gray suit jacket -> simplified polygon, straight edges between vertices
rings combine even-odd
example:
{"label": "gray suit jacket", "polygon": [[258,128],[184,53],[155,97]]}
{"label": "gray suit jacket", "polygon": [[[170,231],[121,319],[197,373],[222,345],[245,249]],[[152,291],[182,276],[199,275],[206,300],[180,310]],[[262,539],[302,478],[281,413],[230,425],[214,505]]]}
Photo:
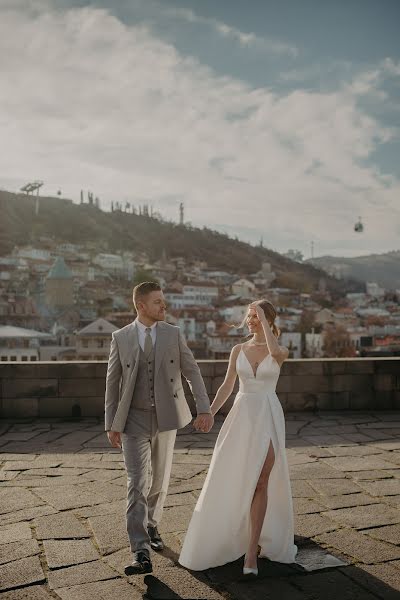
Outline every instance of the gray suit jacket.
{"label": "gray suit jacket", "polygon": [[[192,418],[191,412],[186,400],[181,379],[181,373],[186,378],[192,391],[196,404],[197,413],[211,413],[209,400],[199,368],[178,327],[160,321],[157,325],[157,338],[155,348],[155,362],[154,385],[155,402],[158,425],[160,431],[179,429],[188,424]],[[132,323],[114,332],[112,336],[106,381],[105,404],[105,429],[120,432],[124,431],[137,375],[140,349],[136,325]]]}

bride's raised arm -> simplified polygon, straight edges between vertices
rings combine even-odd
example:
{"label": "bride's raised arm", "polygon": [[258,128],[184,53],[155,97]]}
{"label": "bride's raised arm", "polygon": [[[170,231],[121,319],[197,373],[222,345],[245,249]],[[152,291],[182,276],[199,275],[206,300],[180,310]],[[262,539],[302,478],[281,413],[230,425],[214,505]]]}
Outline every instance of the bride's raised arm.
{"label": "bride's raised arm", "polygon": [[289,352],[287,348],[283,346],[280,346],[278,340],[273,331],[270,324],[267,319],[264,311],[256,301],[249,306],[256,310],[257,316],[261,323],[269,352],[273,358],[275,358],[280,365],[288,358]]}
{"label": "bride's raised arm", "polygon": [[228,368],[223,382],[219,388],[211,405],[211,414],[214,416],[223,405],[230,396],[232,394],[236,379],[237,375],[236,366],[236,361],[241,348],[241,344],[237,344],[232,348],[229,360]]}

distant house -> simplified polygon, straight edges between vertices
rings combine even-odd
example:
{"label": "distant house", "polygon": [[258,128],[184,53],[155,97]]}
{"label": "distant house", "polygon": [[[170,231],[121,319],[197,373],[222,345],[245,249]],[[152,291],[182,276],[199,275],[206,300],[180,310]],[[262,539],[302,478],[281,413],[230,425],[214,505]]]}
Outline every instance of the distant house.
{"label": "distant house", "polygon": [[235,281],[232,285],[232,294],[237,295],[243,298],[251,298],[255,295],[256,289],[255,284],[247,279],[241,279]]}
{"label": "distant house", "polygon": [[118,329],[117,327],[105,319],[99,318],[82,329],[76,332],[76,360],[107,360],[109,355],[110,346],[112,333]]}
{"label": "distant house", "polygon": [[51,334],[46,333],[30,329],[6,325],[0,327],[0,361],[4,362],[11,361],[36,361],[40,360],[40,341],[52,338]]}

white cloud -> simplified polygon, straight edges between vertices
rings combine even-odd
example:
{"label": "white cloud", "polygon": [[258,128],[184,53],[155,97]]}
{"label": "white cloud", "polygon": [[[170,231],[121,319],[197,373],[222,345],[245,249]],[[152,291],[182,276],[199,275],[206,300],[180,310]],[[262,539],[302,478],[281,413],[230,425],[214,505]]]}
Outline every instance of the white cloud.
{"label": "white cloud", "polygon": [[286,55],[293,58],[298,57],[299,51],[297,47],[274,39],[260,36],[252,32],[244,32],[215,19],[203,17],[195,13],[189,9],[175,9],[163,7],[163,10],[176,17],[185,20],[190,23],[200,24],[205,25],[217,32],[223,37],[229,38],[235,40],[243,47],[249,47],[279,55]]}
{"label": "white cloud", "polygon": [[[318,93],[299,90],[282,97],[266,89],[253,89],[237,79],[216,76],[210,69],[178,53],[172,45],[159,41],[145,26],[128,26],[102,9],[87,8],[62,11],[43,10],[31,11],[14,9],[11,2],[0,19],[0,65],[3,80],[0,92],[0,126],[7,145],[3,152],[0,186],[18,186],[36,177],[45,180],[44,194],[59,190],[78,200],[80,188],[91,189],[104,200],[129,199],[135,202],[150,198],[164,216],[177,218],[179,200],[184,199],[189,220],[194,224],[221,224],[263,232],[265,244],[282,251],[296,245],[302,249],[314,238],[322,253],[394,249],[398,246],[398,212],[399,182],[361,164],[379,144],[390,138],[393,133],[360,110],[357,103],[360,94],[369,93],[374,78],[367,76],[333,93]],[[354,236],[351,225],[360,214],[367,224],[363,238]],[[396,72],[395,63],[385,67]],[[174,208],[170,197],[178,199]]]}

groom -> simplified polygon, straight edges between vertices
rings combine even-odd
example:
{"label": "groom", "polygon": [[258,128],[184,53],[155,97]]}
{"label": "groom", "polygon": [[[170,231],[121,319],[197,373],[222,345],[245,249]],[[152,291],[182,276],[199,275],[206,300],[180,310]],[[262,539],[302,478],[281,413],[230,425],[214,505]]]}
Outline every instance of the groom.
{"label": "groom", "polygon": [[[111,446],[122,448],[128,481],[127,511],[126,515],[127,529],[134,561],[124,569],[127,575],[147,573],[152,571],[150,549],[161,550],[165,547],[157,528],[161,518],[171,471],[176,430],[185,426],[191,421],[192,417],[182,386],[181,373],[188,380],[196,403],[197,417],[192,425],[201,432],[208,432],[213,424],[209,400],[199,368],[178,327],[165,323],[166,307],[164,296],[159,283],[145,282],[136,286],[133,291],[133,302],[138,316],[134,322],[113,333],[112,337],[106,381],[105,406],[105,427]],[[152,474],[150,488],[148,475],[150,466]]]}

